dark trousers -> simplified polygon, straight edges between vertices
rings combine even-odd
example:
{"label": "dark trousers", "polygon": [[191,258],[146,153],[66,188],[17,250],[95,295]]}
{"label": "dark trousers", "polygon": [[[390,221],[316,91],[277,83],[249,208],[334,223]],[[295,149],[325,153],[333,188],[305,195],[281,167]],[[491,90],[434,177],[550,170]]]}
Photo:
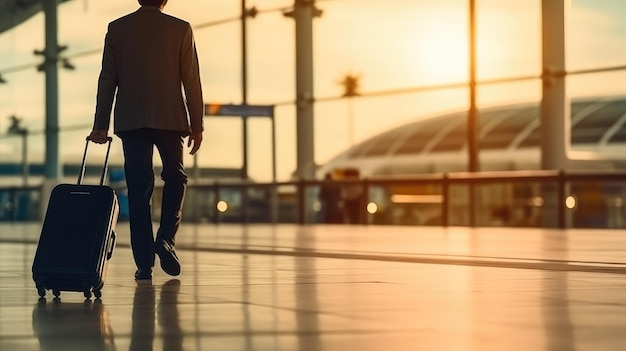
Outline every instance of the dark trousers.
{"label": "dark trousers", "polygon": [[182,209],[186,191],[187,177],[183,163],[183,132],[152,129],[137,129],[135,130],[119,132],[118,136],[122,139],[125,162],[124,167],[128,192],[130,228],[131,232],[131,245],[135,262],[138,268],[148,268],[154,266],[154,236],[151,213],[151,202],[154,186],[153,152],[155,145],[162,161],[163,169],[160,177],[164,182],[162,197],[161,218],[156,237],[165,239],[174,245],[176,233],[180,225],[182,217]]}

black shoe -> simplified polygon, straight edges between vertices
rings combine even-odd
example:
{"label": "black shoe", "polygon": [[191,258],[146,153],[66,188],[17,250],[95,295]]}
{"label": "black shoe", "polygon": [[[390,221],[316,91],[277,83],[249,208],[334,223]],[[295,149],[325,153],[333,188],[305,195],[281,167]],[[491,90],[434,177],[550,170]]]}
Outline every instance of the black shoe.
{"label": "black shoe", "polygon": [[152,271],[149,267],[148,269],[138,269],[135,273],[135,280],[151,280],[152,278]]}
{"label": "black shoe", "polygon": [[160,260],[160,265],[164,272],[172,276],[176,276],[180,274],[181,269],[180,264],[173,245],[163,239],[157,239],[155,246],[155,253],[159,256]]}

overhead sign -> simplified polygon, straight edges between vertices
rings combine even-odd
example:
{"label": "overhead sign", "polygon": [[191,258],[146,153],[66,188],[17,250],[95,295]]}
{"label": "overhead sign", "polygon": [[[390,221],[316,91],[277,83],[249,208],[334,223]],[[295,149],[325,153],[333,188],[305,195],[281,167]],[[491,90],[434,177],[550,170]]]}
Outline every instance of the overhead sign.
{"label": "overhead sign", "polygon": [[237,105],[233,104],[204,104],[204,115],[211,116],[243,116],[248,117],[252,116],[259,117],[274,117],[274,105],[253,105],[241,104]]}

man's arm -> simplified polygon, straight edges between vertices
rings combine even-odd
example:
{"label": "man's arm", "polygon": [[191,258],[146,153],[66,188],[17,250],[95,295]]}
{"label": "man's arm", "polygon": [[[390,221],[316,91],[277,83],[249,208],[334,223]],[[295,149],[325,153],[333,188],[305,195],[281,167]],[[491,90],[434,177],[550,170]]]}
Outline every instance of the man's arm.
{"label": "man's arm", "polygon": [[200,133],[204,130],[203,125],[203,101],[198,59],[195,43],[191,26],[188,26],[181,51],[181,78],[185,92],[187,109],[188,109],[192,133]]}
{"label": "man's arm", "polygon": [[[115,55],[111,35],[110,26],[105,38],[105,42],[102,62],[102,66],[98,81],[98,88],[96,102],[96,108],[92,133],[90,134],[89,139],[99,143],[105,143],[110,123],[110,119],[114,97],[118,82],[117,79],[117,69]],[[104,140],[101,139],[104,132]]]}
{"label": "man's arm", "polygon": [[203,104],[202,91],[197,53],[192,28],[188,26],[182,47],[181,54],[181,77],[184,89],[185,89],[186,103],[189,115],[191,128],[191,133],[188,140],[188,147],[192,147],[190,154],[193,155],[199,150],[203,138],[202,134],[204,129],[203,124]]}

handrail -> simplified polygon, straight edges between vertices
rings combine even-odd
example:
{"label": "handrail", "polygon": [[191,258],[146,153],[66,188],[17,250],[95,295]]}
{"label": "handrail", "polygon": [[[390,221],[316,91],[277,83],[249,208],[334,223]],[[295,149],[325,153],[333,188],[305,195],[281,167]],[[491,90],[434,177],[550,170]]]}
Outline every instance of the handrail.
{"label": "handrail", "polygon": [[[481,186],[493,184],[512,183],[544,183],[551,184],[551,201],[548,206],[556,207],[554,210],[557,226],[561,228],[567,227],[567,212],[566,201],[570,187],[576,182],[621,183],[624,187],[624,197],[623,201],[626,205],[626,172],[592,172],[588,171],[570,172],[555,170],[531,170],[527,171],[508,171],[456,172],[416,175],[377,176],[358,179],[343,179],[332,181],[339,186],[359,185],[364,195],[368,200],[373,187],[392,187],[409,189],[413,186],[433,186],[439,189],[437,194],[441,199],[441,226],[451,225],[450,220],[452,202],[451,197],[451,188],[455,186]],[[208,191],[217,204],[223,191],[246,191],[250,189],[258,189],[274,195],[268,196],[265,200],[270,202],[273,220],[277,218],[276,213],[278,206],[277,194],[292,194],[295,202],[295,212],[297,216],[297,224],[307,224],[307,200],[307,191],[312,188],[321,186],[329,181],[322,180],[299,180],[261,183],[227,180],[200,184],[188,184],[189,193],[195,190]],[[26,188],[16,186],[0,187],[0,194],[5,193],[3,201],[15,202],[15,191],[41,192],[44,188],[33,186]],[[220,221],[221,214],[216,212],[209,219],[216,222]],[[366,219],[367,211],[364,205],[362,211],[362,217]],[[241,203],[242,209],[247,209],[250,203]],[[45,198],[46,194],[31,197],[41,199]],[[185,206],[191,211],[194,201]],[[241,222],[247,223],[247,215]],[[241,201],[249,201],[245,196]],[[474,206],[468,203],[468,207]]]}

